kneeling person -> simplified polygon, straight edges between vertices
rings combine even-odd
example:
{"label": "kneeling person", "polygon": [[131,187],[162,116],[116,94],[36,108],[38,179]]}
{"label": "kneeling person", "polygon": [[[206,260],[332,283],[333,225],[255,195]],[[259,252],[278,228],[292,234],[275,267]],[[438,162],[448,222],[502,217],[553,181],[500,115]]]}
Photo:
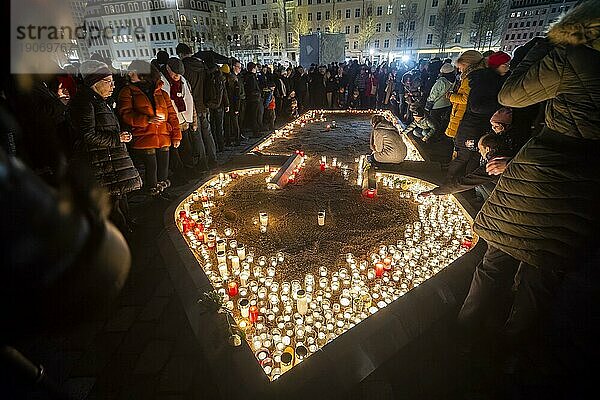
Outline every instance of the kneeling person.
{"label": "kneeling person", "polygon": [[371,120],[373,130],[370,143],[371,147],[373,160],[380,163],[400,163],[405,160],[407,153],[407,147],[401,135],[393,124],[387,120],[383,115],[374,115]]}

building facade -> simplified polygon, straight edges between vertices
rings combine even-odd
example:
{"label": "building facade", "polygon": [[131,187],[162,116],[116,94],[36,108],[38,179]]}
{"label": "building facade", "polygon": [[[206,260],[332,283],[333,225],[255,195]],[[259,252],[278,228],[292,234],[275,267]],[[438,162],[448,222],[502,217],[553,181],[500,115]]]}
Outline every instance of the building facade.
{"label": "building facade", "polygon": [[549,0],[512,0],[504,31],[502,36],[501,49],[508,52],[512,51],[517,47],[524,44],[532,38],[536,36],[544,36],[550,24],[558,18],[558,16],[567,11],[577,3],[577,1]]}
{"label": "building facade", "polygon": [[[390,60],[403,57],[432,57],[438,55],[454,57],[466,50],[475,48],[481,50],[498,49],[505,18],[508,12],[508,4],[506,0],[402,0],[398,1],[386,0],[294,0],[289,2],[286,8],[287,26],[292,28],[285,33],[288,46],[297,46],[297,35],[320,31],[342,33],[346,33],[346,58],[362,60],[368,58],[374,61]],[[248,14],[246,18],[255,20],[254,15]],[[263,0],[244,0],[253,2]],[[256,18],[260,23],[260,15]]]}
{"label": "building facade", "polygon": [[106,59],[111,59],[114,67],[121,68],[126,66],[135,59],[151,60],[159,50],[163,50],[174,56],[177,44],[181,42],[188,44],[194,51],[212,49],[218,52],[225,53],[229,51],[227,17],[224,1],[188,0],[155,0],[133,1],[93,0],[87,2],[85,13],[85,20],[88,31],[87,45],[90,55],[97,53]]}

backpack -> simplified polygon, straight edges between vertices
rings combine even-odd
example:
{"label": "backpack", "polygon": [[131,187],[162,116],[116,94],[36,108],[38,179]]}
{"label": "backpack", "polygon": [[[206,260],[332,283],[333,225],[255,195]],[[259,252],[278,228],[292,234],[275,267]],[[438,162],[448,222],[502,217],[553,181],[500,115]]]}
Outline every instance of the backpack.
{"label": "backpack", "polygon": [[220,107],[222,102],[223,91],[225,90],[224,85],[224,78],[218,68],[215,68],[210,70],[207,74],[207,78],[204,87],[204,93],[205,103],[208,108],[215,109]]}

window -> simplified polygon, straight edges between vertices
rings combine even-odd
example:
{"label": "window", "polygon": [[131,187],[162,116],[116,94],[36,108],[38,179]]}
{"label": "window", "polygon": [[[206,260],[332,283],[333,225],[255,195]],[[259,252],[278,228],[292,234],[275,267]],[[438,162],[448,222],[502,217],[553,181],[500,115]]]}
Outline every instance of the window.
{"label": "window", "polygon": [[409,29],[410,31],[414,31],[415,30],[415,26],[416,22],[414,21],[410,21],[409,24]]}
{"label": "window", "polygon": [[433,41],[433,34],[429,34],[427,35],[426,44],[431,45]]}
{"label": "window", "polygon": [[350,18],[351,14],[351,10],[349,9],[348,8],[345,12],[345,18]]}
{"label": "window", "polygon": [[407,47],[410,48],[413,46],[413,38],[409,38],[408,40],[407,38]]}
{"label": "window", "polygon": [[264,39],[263,42],[265,45],[268,45],[270,41],[269,40],[269,35],[264,35],[263,38]]}
{"label": "window", "polygon": [[534,32],[530,32],[529,37],[529,38],[533,38]]}
{"label": "window", "polygon": [[446,0],[446,5],[452,5],[453,4],[453,0]]}
{"label": "window", "polygon": [[361,10],[360,8],[356,8],[355,11],[355,17],[358,18],[359,18],[361,14]]}
{"label": "window", "polygon": [[391,5],[388,5],[387,11],[387,15],[391,15],[393,11],[393,5],[389,4]]}
{"label": "window", "polygon": [[255,34],[253,37],[253,42],[255,46],[258,46],[259,44],[259,39],[258,35]]}
{"label": "window", "polygon": [[514,40],[515,39],[515,35],[514,32],[511,36],[511,40]]}
{"label": "window", "polygon": [[521,22],[520,25],[521,28],[524,27],[524,22]]}
{"label": "window", "polygon": [[376,14],[377,16],[381,16],[383,13],[383,8],[382,6],[378,6],[376,9]]}
{"label": "window", "polygon": [[505,40],[509,40],[509,36],[511,35],[507,34],[506,33]]}
{"label": "window", "polygon": [[302,19],[302,14],[298,14],[297,17],[298,21],[301,21]]}
{"label": "window", "polygon": [[262,18],[262,23],[264,26],[268,25],[268,15],[265,13],[263,13]]}
{"label": "window", "polygon": [[322,14],[320,11],[316,13],[316,20],[319,21],[322,19]]}
{"label": "window", "polygon": [[539,22],[539,26],[543,26],[544,24],[544,20],[540,20]]}
{"label": "window", "polygon": [[436,19],[436,15],[430,15],[429,18],[429,26],[435,26]]}
{"label": "window", "polygon": [[251,5],[256,5],[256,0],[251,0]]}
{"label": "window", "polygon": [[345,28],[345,32],[346,34],[350,34],[351,27],[350,26],[346,26]]}
{"label": "window", "polygon": [[384,42],[384,48],[389,48],[390,41],[388,40],[390,39],[385,39]]}
{"label": "window", "polygon": [[287,42],[288,44],[292,44],[293,42],[293,34],[292,32],[288,32],[287,35]]}
{"label": "window", "polygon": [[432,7],[437,7],[438,5],[438,0],[432,0]]}
{"label": "window", "polygon": [[297,3],[298,6],[302,6],[302,0],[298,0]]}
{"label": "window", "polygon": [[402,40],[401,38],[397,38],[396,41],[396,48],[400,48],[402,44]]}
{"label": "window", "polygon": [[380,41],[381,40],[377,39],[374,42],[374,46],[375,48],[379,48],[380,46]]}
{"label": "window", "polygon": [[325,20],[330,20],[330,11],[326,11],[325,14]]}
{"label": "window", "polygon": [[385,32],[391,32],[391,22],[386,22],[385,28]]}
{"label": "window", "polygon": [[459,44],[461,42],[462,34],[461,32],[458,32],[455,34],[454,43]]}
{"label": "window", "polygon": [[379,32],[377,33],[381,32],[381,23],[377,23],[376,26],[376,32]]}
{"label": "window", "polygon": [[532,26],[535,26],[533,27],[537,26],[537,21],[533,21]]}
{"label": "window", "polygon": [[357,34],[359,33],[359,25],[355,25],[354,28],[354,33]]}
{"label": "window", "polygon": [[312,21],[313,19],[313,15],[312,13],[308,13],[308,17],[307,19],[308,21]]}
{"label": "window", "polygon": [[230,5],[231,3],[231,7],[236,7],[236,0],[231,0]]}
{"label": "window", "polygon": [[509,23],[508,26],[509,29],[512,28],[512,23]]}
{"label": "window", "polygon": [[519,39],[521,38],[521,34],[519,32],[519,35],[518,33],[516,38]]}
{"label": "window", "polygon": [[463,13],[459,13],[458,20],[458,24],[464,24],[465,19],[465,15],[467,14]]}
{"label": "window", "polygon": [[353,44],[353,48],[355,51],[358,47],[358,41],[354,41]]}
{"label": "window", "polygon": [[246,0],[241,0],[241,4],[242,6],[246,6]]}
{"label": "window", "polygon": [[528,27],[530,27],[530,23],[531,22],[527,21],[525,26]]}
{"label": "window", "polygon": [[348,50],[349,48],[349,43],[347,40],[345,43],[345,50]]}
{"label": "window", "polygon": [[462,4],[464,5],[468,4],[469,0],[462,0]]}
{"label": "window", "polygon": [[555,13],[556,12],[556,8],[554,6],[551,10],[551,13]]}
{"label": "window", "polygon": [[336,19],[341,19],[341,10],[337,10],[336,13]]}

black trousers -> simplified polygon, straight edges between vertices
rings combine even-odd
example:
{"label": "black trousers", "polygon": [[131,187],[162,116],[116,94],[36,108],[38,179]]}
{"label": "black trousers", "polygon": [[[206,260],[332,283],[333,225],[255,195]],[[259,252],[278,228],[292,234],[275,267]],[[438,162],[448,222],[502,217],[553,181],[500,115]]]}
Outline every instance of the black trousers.
{"label": "black trousers", "polygon": [[224,126],[223,128],[224,120],[224,108],[218,108],[216,109],[211,109],[209,115],[211,132],[218,152],[222,152],[224,149],[225,138],[224,137]]}
{"label": "black trousers", "polygon": [[241,140],[240,134],[239,121],[239,114],[230,111],[224,115],[225,144],[226,146],[235,145],[239,145]]}
{"label": "black trousers", "polygon": [[211,133],[211,129],[210,124],[208,120],[208,112],[198,112],[198,129],[201,133],[203,143],[205,150],[205,152],[209,167],[213,168],[217,166],[216,144],[213,137]]}
{"label": "black trousers", "polygon": [[121,195],[110,195],[111,209],[109,218],[120,231],[125,234],[129,231],[130,228],[129,223],[130,219],[129,214],[129,207],[126,193]]}
{"label": "black trousers", "polygon": [[253,136],[258,137],[260,134],[260,127],[258,123],[259,121],[259,111],[260,105],[259,101],[253,101],[249,102],[246,102],[245,117],[245,124],[252,132]]}
{"label": "black trousers", "polygon": [[449,123],[451,110],[452,106],[436,109],[432,109],[430,112],[430,117],[437,123],[438,129],[436,132],[437,135],[445,134],[445,132]]}
{"label": "black trousers", "polygon": [[550,266],[542,268],[538,268],[518,260],[494,246],[489,245],[482,261],[477,267],[474,273],[468,294],[458,315],[458,322],[466,332],[476,332],[484,327],[487,318],[494,318],[504,322],[503,333],[509,344],[516,344],[527,338],[541,326],[540,322],[549,315],[562,274]]}
{"label": "black trousers", "polygon": [[141,156],[145,171],[143,184],[146,189],[150,189],[156,187],[158,182],[167,180],[169,171],[169,147],[165,147],[158,149],[149,149],[135,150]]}

